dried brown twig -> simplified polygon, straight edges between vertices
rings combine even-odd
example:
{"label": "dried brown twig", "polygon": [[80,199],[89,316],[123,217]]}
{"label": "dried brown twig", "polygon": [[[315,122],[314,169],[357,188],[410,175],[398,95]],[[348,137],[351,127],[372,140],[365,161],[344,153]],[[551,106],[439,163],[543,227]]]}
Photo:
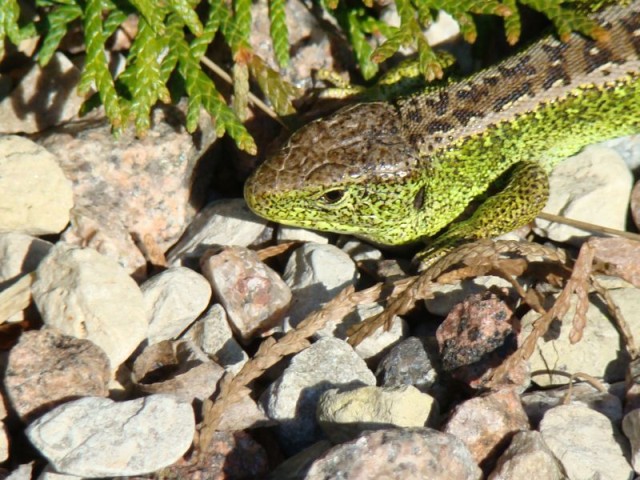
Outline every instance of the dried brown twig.
{"label": "dried brown twig", "polygon": [[[383,312],[352,327],[349,331],[349,343],[355,346],[383,325],[388,329],[394,316],[406,314],[417,301],[432,297],[432,287],[434,283],[444,284],[455,283],[464,279],[490,274],[498,275],[508,279],[515,287],[517,283],[514,277],[522,275],[532,262],[543,261],[563,263],[565,258],[562,252],[538,244],[506,240],[498,241],[484,239],[473,243],[463,245],[437,261],[418,276],[407,279],[410,283],[402,293],[393,296]],[[531,300],[518,283],[516,290],[524,295],[525,300]],[[537,302],[535,308],[541,308]]]}
{"label": "dried brown twig", "polygon": [[[248,361],[236,375],[229,372],[223,376],[218,386],[218,394],[215,400],[207,400],[203,406],[203,422],[197,444],[200,452],[206,452],[207,448],[225,410],[232,404],[237,402],[250,393],[247,385],[260,376],[268,369],[284,357],[301,351],[309,346],[308,338],[323,327],[330,319],[346,317],[358,304],[367,303],[373,303],[385,296],[382,284],[378,284],[359,292],[354,292],[354,287],[350,286],[341,291],[338,295],[319,310],[310,314],[294,329],[290,331],[277,341],[271,337],[263,341],[252,359]],[[404,288],[407,282],[402,280],[386,295],[396,293]]]}

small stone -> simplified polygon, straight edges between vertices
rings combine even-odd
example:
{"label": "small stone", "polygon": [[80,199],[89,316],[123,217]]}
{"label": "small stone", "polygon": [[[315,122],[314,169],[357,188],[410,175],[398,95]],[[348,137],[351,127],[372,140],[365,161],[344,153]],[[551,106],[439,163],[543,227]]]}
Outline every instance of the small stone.
{"label": "small stone", "polygon": [[277,273],[260,261],[256,252],[240,247],[227,247],[217,254],[205,255],[201,260],[202,271],[211,284],[216,297],[227,312],[232,328],[240,337],[243,342],[248,342],[259,334],[267,331],[277,325],[281,319],[291,300],[291,291]]}
{"label": "small stone", "polygon": [[[565,217],[619,230],[625,230],[626,217],[632,182],[632,174],[620,156],[615,150],[598,146],[589,146],[579,154],[564,161],[554,169],[550,177],[550,197],[543,212],[554,214],[561,214]],[[535,219],[535,232],[554,241],[578,244],[593,233],[563,224]]]}
{"label": "small stone", "polygon": [[21,232],[35,235],[58,234],[69,223],[70,211],[74,203],[71,183],[65,176],[59,164],[59,159],[49,152],[28,139],[16,136],[0,136],[0,209],[0,232]]}
{"label": "small stone", "polygon": [[25,432],[32,443],[50,462],[56,471],[85,477],[107,477],[144,474],[152,472],[176,462],[190,448],[195,432],[195,423],[193,410],[189,404],[177,401],[174,397],[167,395],[153,395],[148,397],[117,403],[105,398],[87,397],[61,405],[30,424]]}
{"label": "small stone", "polygon": [[246,362],[249,358],[247,354],[233,336],[233,334],[228,322],[226,313],[224,309],[220,304],[216,303],[211,306],[189,329],[182,338],[192,341],[209,356],[215,359],[218,364],[227,370],[236,373]]}
{"label": "small stone", "polygon": [[333,245],[305,244],[293,252],[286,265],[283,276],[284,280],[291,289],[292,295],[292,303],[285,320],[293,328],[310,313],[318,309],[348,285],[353,285],[357,279],[357,271],[355,265],[348,255]]}
{"label": "small stone", "polygon": [[629,440],[631,448],[631,463],[636,473],[640,473],[640,409],[634,409],[625,415],[622,422],[622,429],[625,435]]}
{"label": "small stone", "polygon": [[588,241],[590,245],[595,248],[595,260],[600,262],[606,266],[606,272],[611,275],[615,275],[621,277],[640,289],[640,264],[637,259],[640,258],[640,242],[625,238],[593,238]]}
{"label": "small stone", "polygon": [[472,279],[468,279],[457,283],[451,284],[436,285],[432,290],[434,297],[424,300],[425,307],[431,313],[438,316],[446,317],[453,308],[472,295],[483,294],[490,290],[500,289],[508,298],[519,299],[517,294],[510,283],[500,277],[492,276],[482,276]]}
{"label": "small stone", "polygon": [[185,330],[202,313],[209,303],[211,295],[211,286],[203,276],[185,267],[174,267],[166,270],[144,282],[140,287],[144,297],[145,307],[150,314],[149,329],[147,338],[150,345],[163,340],[173,339]]}
{"label": "small stone", "polygon": [[190,341],[183,341],[173,342],[165,340],[149,346],[136,358],[132,370],[132,381],[140,391],[147,394],[156,393],[163,393],[172,394],[182,401],[191,402],[195,399],[203,400],[211,396],[216,389],[217,383],[225,372],[221,367],[213,362]]}
{"label": "small stone", "polygon": [[381,251],[368,244],[351,237],[343,237],[345,240],[339,244],[340,248],[351,257],[354,262],[382,261],[383,255]]}
{"label": "small stone", "polygon": [[[165,251],[179,239],[198,208],[203,204],[208,193],[205,187],[210,180],[213,170],[206,165],[207,157],[202,155],[217,138],[209,115],[200,116],[197,136],[191,135],[184,126],[186,103],[176,105],[153,108],[150,128],[142,138],[132,129],[127,129],[116,138],[108,120],[102,117],[90,122],[83,120],[47,130],[38,137],[38,143],[60,157],[61,168],[72,182],[76,203],[82,214],[81,220],[73,223],[64,236],[64,242],[85,247],[90,247],[119,262],[130,274],[145,268],[145,261],[131,238],[138,238],[143,244],[146,237],[152,239],[160,251]],[[47,183],[47,191],[52,188]]]}
{"label": "small stone", "polygon": [[292,241],[307,242],[319,244],[328,244],[331,234],[309,230],[301,228],[286,226],[279,226],[276,237],[278,243],[282,243]]}
{"label": "small stone", "polygon": [[208,248],[221,245],[226,246],[249,246],[261,236],[267,227],[267,221],[251,212],[243,199],[226,199],[213,202],[202,209],[195,217],[178,243],[172,247],[166,258],[172,264],[192,258],[200,258]]}
{"label": "small stone", "polygon": [[569,478],[584,479],[620,480],[633,478],[633,470],[625,458],[626,453],[622,446],[627,443],[618,429],[602,414],[581,405],[562,405],[549,410],[544,416],[540,424],[540,431],[546,443],[563,465]]}
{"label": "small stone", "polygon": [[[514,327],[518,322],[509,306],[493,293],[486,292],[482,294],[473,294],[452,309],[446,318],[437,329],[436,336],[440,348],[442,367],[445,371],[450,371],[455,378],[464,382],[473,388],[481,388],[493,369],[502,364],[505,358],[517,350],[517,338]],[[510,381],[518,377],[519,386],[526,388],[529,379],[527,375],[509,375]]]}
{"label": "small stone", "polygon": [[[612,423],[619,423],[622,419],[623,414],[622,407],[622,403],[618,397],[610,393],[598,391],[588,384],[574,384],[571,389],[570,404],[575,405],[582,405],[600,413],[608,417]],[[564,403],[568,391],[568,387],[560,387],[554,389],[537,391],[526,393],[521,397],[522,403],[532,425],[536,427],[542,419],[545,413],[549,410]]]}
{"label": "small stone", "polygon": [[499,459],[493,472],[489,475],[488,480],[540,479],[549,480],[564,480],[568,478],[562,465],[545,443],[540,433],[533,431],[522,431],[515,434],[508,448]]}
{"label": "small stone", "polygon": [[[0,292],[16,283],[22,276],[35,270],[40,262],[46,255],[52,246],[51,243],[29,235],[20,233],[0,233]],[[20,311],[8,317],[5,322],[11,323],[22,322],[25,318],[24,311]]]}
{"label": "small stone", "polygon": [[[568,339],[575,310],[576,300],[574,295],[571,300],[571,306],[562,321],[554,320],[546,334],[538,340],[536,348],[528,361],[532,371],[546,371],[550,369],[567,373],[582,372],[611,383],[624,379],[626,367],[629,361],[628,353],[621,346],[620,334],[607,315],[604,315],[598,295],[592,294],[589,297],[591,303],[586,314],[586,323],[581,340],[573,345]],[[632,332],[640,331],[640,316],[636,314],[640,309],[640,289],[632,288],[621,288],[608,291],[615,305],[620,309]],[[540,386],[567,384],[570,378],[550,372],[542,375],[536,375],[531,379]],[[532,322],[538,318],[540,314],[530,311],[522,319],[522,329],[517,342],[522,343],[532,330]]]}
{"label": "small stone", "polygon": [[511,338],[512,350],[516,348],[512,324],[514,320],[512,310],[493,293],[481,295],[472,295],[455,307],[437,329],[436,336],[441,352],[443,367],[445,371],[449,371],[479,362],[486,356],[499,348],[504,348]]}
{"label": "small stone", "polygon": [[31,480],[32,478],[34,463],[36,462],[31,462],[27,464],[23,464],[19,466],[10,473],[4,480]]}
{"label": "small stone", "polygon": [[329,439],[335,444],[341,443],[353,439],[366,430],[386,429],[392,427],[422,427],[426,425],[430,416],[437,415],[437,405],[432,397],[419,391],[414,386],[406,385],[397,387],[381,387],[369,386],[341,392],[337,389],[331,389],[322,394],[319,400],[317,414],[318,422]]}
{"label": "small stone", "polygon": [[36,269],[41,260],[46,256],[52,246],[51,243],[29,235],[20,233],[0,233],[0,291],[5,283],[27,273],[31,272]]}
{"label": "small stone", "polygon": [[380,362],[377,367],[376,376],[379,383],[383,386],[388,386],[413,385],[421,391],[425,392],[434,384],[437,379],[437,372],[433,367],[421,340],[416,337],[409,337],[393,347]]}
{"label": "small stone", "polygon": [[110,377],[109,362],[104,352],[92,342],[60,334],[50,329],[45,328],[40,330],[24,332],[17,343],[10,351],[4,381],[5,389],[13,407],[23,421],[27,421],[71,399],[87,396],[107,396]]}
{"label": "small stone", "polygon": [[318,400],[323,393],[332,388],[346,388],[367,385],[375,385],[375,378],[364,362],[348,344],[342,340],[327,338],[318,341],[292,358],[290,364],[283,373],[267,390],[261,398],[269,417],[279,421],[278,432],[283,448],[290,453],[294,453],[314,443],[320,434],[319,427],[315,417]]}
{"label": "small stone", "polygon": [[488,394],[470,399],[458,405],[453,412],[444,429],[445,432],[454,435],[466,444],[477,463],[488,463],[506,447],[514,434],[519,431],[529,429],[529,423],[516,390],[506,388]]}
{"label": "small stone", "polygon": [[81,249],[58,243],[42,261],[36,271],[36,277],[32,287],[33,297],[45,324],[57,329],[64,334],[90,340],[97,345],[107,354],[113,372],[121,365],[146,337],[148,325],[148,317],[140,289],[133,279],[114,261],[89,248]]}
{"label": "small stone", "polygon": [[391,479],[414,480],[449,480],[453,479],[478,480],[482,478],[482,473],[464,444],[454,436],[427,428],[411,428],[380,430],[367,432],[353,441],[336,446],[323,455],[319,460],[315,461],[306,475],[304,480],[347,479]]}
{"label": "small stone", "polygon": [[0,103],[0,133],[35,133],[69,120],[78,114],[85,97],[77,93],[76,87],[81,75],[80,70],[62,53],[56,52],[45,67],[35,63],[8,96],[0,96],[4,99]]}
{"label": "small stone", "polygon": [[[390,328],[388,330],[384,328],[380,328],[367,337],[355,347],[355,350],[362,359],[369,360],[383,353],[407,335],[408,329],[407,323],[400,317],[395,315],[392,319]],[[375,304],[363,304],[357,305],[354,311],[342,319],[337,318],[333,321],[329,320],[323,328],[319,330],[314,334],[313,338],[333,337],[345,340],[348,338],[348,332],[350,328],[382,312],[384,308],[382,304],[377,303]]]}

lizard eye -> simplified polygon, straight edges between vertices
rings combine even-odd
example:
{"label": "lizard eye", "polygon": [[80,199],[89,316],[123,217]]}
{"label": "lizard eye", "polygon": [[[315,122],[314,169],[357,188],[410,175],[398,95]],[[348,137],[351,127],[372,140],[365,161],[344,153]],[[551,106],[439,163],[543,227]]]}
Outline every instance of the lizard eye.
{"label": "lizard eye", "polygon": [[344,198],[345,192],[344,190],[336,189],[334,190],[330,190],[324,193],[321,198],[323,202],[330,205],[335,204]]}

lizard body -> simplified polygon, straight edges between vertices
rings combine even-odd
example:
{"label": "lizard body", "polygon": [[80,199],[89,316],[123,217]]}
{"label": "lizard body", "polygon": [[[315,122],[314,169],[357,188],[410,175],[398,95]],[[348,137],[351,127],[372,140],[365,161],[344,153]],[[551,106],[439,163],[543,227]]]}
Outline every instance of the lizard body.
{"label": "lizard body", "polygon": [[[428,245],[418,260],[428,260],[460,243],[504,233],[531,221],[545,205],[548,195],[548,173],[562,160],[591,143],[640,131],[640,0],[634,0],[627,6],[614,6],[602,11],[596,18],[609,31],[609,41],[599,43],[574,33],[566,43],[550,35],[503,62],[458,81],[453,81],[395,101],[362,103],[343,108],[332,115],[310,123],[293,134],[285,145],[256,170],[245,185],[245,197],[250,208],[263,217],[285,224],[356,235],[382,244],[399,245],[425,239]],[[465,211],[482,197],[487,197],[469,217]],[[497,194],[487,194],[497,183],[503,186]]]}

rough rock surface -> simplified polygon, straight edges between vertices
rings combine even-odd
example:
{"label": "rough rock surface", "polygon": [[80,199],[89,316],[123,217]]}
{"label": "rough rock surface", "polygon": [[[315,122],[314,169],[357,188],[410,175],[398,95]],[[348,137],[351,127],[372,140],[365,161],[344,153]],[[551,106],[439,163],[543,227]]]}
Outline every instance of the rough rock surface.
{"label": "rough rock surface", "polygon": [[58,329],[61,333],[79,338],[86,338],[102,348],[109,358],[111,367],[115,371],[146,337],[148,325],[148,314],[145,308],[142,294],[139,287],[123,268],[114,261],[89,248],[82,249],[61,244],[57,244],[39,265],[32,288],[33,297],[45,324]]}
{"label": "rough rock surface", "polygon": [[375,384],[375,378],[364,362],[346,342],[336,339],[322,339],[293,357],[290,364],[283,373],[268,389],[261,397],[269,417],[279,421],[278,433],[284,448],[291,452],[296,452],[313,443],[321,434],[315,416],[318,401],[322,393],[332,388],[344,388]]}
{"label": "rough rock surface", "polygon": [[546,413],[540,424],[540,431],[546,443],[563,465],[570,479],[595,478],[606,480],[629,480],[634,478],[633,471],[625,457],[628,452],[628,444],[619,430],[604,415],[580,405],[564,405],[553,408]]}
{"label": "rough rock surface", "polygon": [[318,421],[326,435],[336,444],[355,438],[360,433],[367,430],[385,429],[391,427],[424,427],[432,413],[437,412],[437,404],[432,397],[419,391],[413,386],[407,385],[398,387],[379,387],[371,386],[358,388],[344,392],[334,389],[328,391],[322,394],[318,403],[317,415]]}
{"label": "rough rock surface", "polygon": [[202,313],[209,303],[211,295],[211,287],[208,281],[201,275],[187,268],[181,267],[172,267],[154,276],[145,282],[140,287],[142,291],[146,308],[150,315],[149,320],[149,327],[147,339],[149,344],[153,344],[163,340],[173,339],[187,328]]}
{"label": "rough rock surface", "polygon": [[355,440],[337,446],[330,450],[312,465],[305,477],[306,480],[315,480],[335,478],[366,479],[441,480],[461,479],[470,480],[480,480],[483,474],[464,444],[458,439],[451,435],[427,428],[405,428],[367,432]]}
{"label": "rough rock surface", "polygon": [[27,429],[27,434],[31,442],[50,462],[58,472],[90,477],[106,477],[136,475],[152,472],[173,463],[181,457],[191,445],[195,431],[194,412],[189,404],[176,401],[174,397],[166,395],[154,395],[144,398],[118,403],[105,398],[88,397],[61,405],[33,422]]}
{"label": "rough rock surface", "polygon": [[0,209],[0,232],[20,232],[36,235],[57,234],[69,223],[70,211],[74,203],[71,185],[60,166],[60,159],[28,139],[16,136],[0,136]]}
{"label": "rough rock surface", "polygon": [[110,368],[108,358],[102,350],[90,341],[60,334],[53,330],[45,328],[40,330],[25,332],[21,335],[19,342],[10,351],[4,379],[4,385],[9,399],[13,407],[23,421],[28,420],[49,410],[61,403],[84,396],[107,396],[110,376]]}

